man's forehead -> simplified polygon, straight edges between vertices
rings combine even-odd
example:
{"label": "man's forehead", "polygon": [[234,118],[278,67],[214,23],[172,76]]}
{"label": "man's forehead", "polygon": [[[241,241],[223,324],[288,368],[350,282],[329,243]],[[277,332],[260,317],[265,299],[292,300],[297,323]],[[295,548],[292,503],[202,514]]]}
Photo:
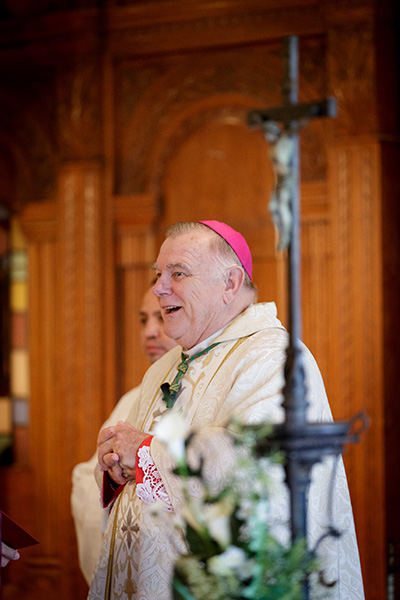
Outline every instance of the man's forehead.
{"label": "man's forehead", "polygon": [[169,269],[174,268],[191,267],[203,261],[204,257],[205,245],[207,246],[207,236],[199,236],[197,232],[195,234],[187,235],[183,235],[176,238],[169,238],[163,243],[154,268],[160,269],[161,267]]}

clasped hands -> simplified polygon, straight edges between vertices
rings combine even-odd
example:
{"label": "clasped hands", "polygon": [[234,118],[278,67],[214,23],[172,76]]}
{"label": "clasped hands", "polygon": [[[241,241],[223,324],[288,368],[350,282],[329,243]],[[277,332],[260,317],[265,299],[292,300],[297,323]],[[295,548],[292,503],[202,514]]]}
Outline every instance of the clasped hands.
{"label": "clasped hands", "polygon": [[141,444],[149,435],[135,428],[127,422],[119,421],[116,425],[103,429],[99,434],[97,443],[98,449],[98,462],[102,471],[107,472],[110,478],[117,484],[122,485],[135,479],[136,454],[138,449]]}

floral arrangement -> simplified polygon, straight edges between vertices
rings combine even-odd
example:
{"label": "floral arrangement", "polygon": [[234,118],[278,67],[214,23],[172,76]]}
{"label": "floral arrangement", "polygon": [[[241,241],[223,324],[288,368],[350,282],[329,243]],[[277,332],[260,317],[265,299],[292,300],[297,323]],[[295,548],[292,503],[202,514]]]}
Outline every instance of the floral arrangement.
{"label": "floral arrangement", "polygon": [[[304,540],[285,545],[278,541],[271,532],[268,523],[271,463],[280,462],[280,457],[277,453],[267,457],[257,457],[257,441],[265,438],[271,431],[271,426],[244,426],[237,422],[232,423],[230,429],[234,443],[234,468],[223,489],[217,492],[212,492],[204,477],[202,466],[194,472],[188,465],[187,454],[191,441],[182,416],[178,412],[168,411],[158,425],[155,432],[156,436],[164,442],[177,463],[176,473],[181,477],[185,502],[183,514],[187,551],[176,559],[173,582],[174,600],[297,600],[303,596],[302,589],[305,581],[310,574],[318,571],[318,562],[308,549]],[[194,478],[201,487],[200,498],[189,495],[189,482]]]}

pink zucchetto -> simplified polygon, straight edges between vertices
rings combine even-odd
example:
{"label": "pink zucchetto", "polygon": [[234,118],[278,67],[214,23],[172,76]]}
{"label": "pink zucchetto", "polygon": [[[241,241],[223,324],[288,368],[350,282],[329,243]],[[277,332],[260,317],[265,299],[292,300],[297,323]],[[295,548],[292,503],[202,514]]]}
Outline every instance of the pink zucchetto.
{"label": "pink zucchetto", "polygon": [[239,259],[243,267],[252,281],[252,259],[249,247],[244,237],[237,231],[225,223],[214,220],[207,220],[205,221],[198,221],[207,226],[221,236],[230,246],[234,251]]}

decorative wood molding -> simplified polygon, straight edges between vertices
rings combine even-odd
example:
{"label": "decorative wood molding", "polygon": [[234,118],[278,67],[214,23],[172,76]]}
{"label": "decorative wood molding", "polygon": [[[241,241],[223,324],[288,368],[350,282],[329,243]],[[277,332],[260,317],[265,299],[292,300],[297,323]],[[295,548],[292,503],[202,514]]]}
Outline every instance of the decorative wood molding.
{"label": "decorative wood molding", "polygon": [[72,56],[89,56],[99,52],[106,37],[108,51],[115,57],[126,55],[148,55],[156,52],[175,52],[183,49],[192,50],[207,47],[215,49],[224,45],[240,45],[268,39],[278,42],[283,36],[294,32],[306,36],[324,33],[325,9],[318,0],[249,0],[245,3],[241,0],[229,0],[223,3],[210,0],[199,2],[195,0],[165,0],[161,1],[123,3],[125,5],[111,4],[100,9],[84,6],[75,10],[46,12],[46,7],[42,11],[35,5],[35,13],[25,19],[8,20],[4,23],[0,22],[0,36],[3,42],[0,51],[0,61],[14,66],[24,64],[29,56],[29,63],[54,67]]}
{"label": "decorative wood molding", "polygon": [[236,0],[220,3],[212,1],[198,2],[191,0],[184,2],[174,1],[160,3],[146,3],[122,7],[110,12],[110,51],[115,56],[120,56],[123,47],[131,54],[151,54],[155,45],[163,52],[171,52],[184,49],[190,50],[225,45],[236,45],[248,42],[251,30],[251,41],[276,40],[297,30],[300,35],[321,34],[324,21],[324,12],[320,3],[312,0],[279,3],[274,0],[265,2],[251,0],[245,3]]}
{"label": "decorative wood molding", "polygon": [[[176,147],[196,129],[216,120],[231,119],[237,122],[246,123],[246,112],[249,108],[280,102],[280,88],[276,82],[279,76],[268,76],[268,72],[280,73],[280,56],[270,56],[268,61],[257,51],[245,66],[236,51],[220,61],[216,58],[211,65],[208,56],[191,57],[186,55],[177,61],[155,64],[138,64],[131,61],[118,65],[115,74],[117,104],[126,108],[116,116],[116,135],[119,142],[115,159],[116,189],[120,194],[148,191],[158,192],[160,185],[159,178],[169,157]],[[267,63],[269,68],[262,66],[258,71],[255,67]]]}
{"label": "decorative wood molding", "polygon": [[113,197],[113,218],[117,232],[120,236],[124,232],[126,232],[139,226],[146,226],[152,228],[160,212],[156,196],[152,193],[144,193],[142,194],[120,195]]}
{"label": "decorative wood molding", "polygon": [[[15,80],[15,74],[9,82],[9,75],[3,75],[2,93],[0,95],[0,104],[3,115],[7,115],[7,119],[0,119],[0,147],[4,153],[5,159],[8,166],[3,175],[5,181],[3,190],[10,190],[10,211],[19,212],[27,202],[38,201],[54,196],[56,173],[56,152],[53,139],[54,125],[52,118],[52,90],[49,89],[47,78],[39,68],[38,72],[27,74]],[[27,96],[31,102],[26,103]]]}
{"label": "decorative wood molding", "polygon": [[[383,426],[384,416],[382,370],[382,312],[380,214],[380,152],[378,142],[371,140],[364,143],[354,140],[350,143],[332,145],[329,150],[330,170],[328,185],[332,206],[333,242],[335,249],[334,273],[335,301],[333,343],[335,350],[331,367],[336,390],[332,399],[335,417],[349,419],[357,410],[364,409],[371,420],[371,425],[361,444],[346,449],[346,461],[359,542],[366,589],[382,590],[375,596],[381,598],[386,585],[384,505],[385,507],[385,485]],[[370,490],[371,479],[375,482],[373,502],[367,500]],[[368,541],[370,527],[375,531],[373,548]]]}
{"label": "decorative wood molding", "polygon": [[57,110],[58,130],[60,153],[63,160],[92,159],[100,154],[102,150],[102,122],[101,89],[101,79],[98,74],[101,70],[101,63],[92,60],[69,67],[59,68],[57,87]]}
{"label": "decorative wood molding", "polygon": [[[119,194],[150,191],[159,194],[162,186],[160,179],[171,157],[180,145],[200,128],[219,122],[234,123],[247,128],[247,114],[249,109],[280,105],[282,101],[280,88],[282,65],[280,53],[266,46],[249,48],[244,57],[241,50],[231,49],[222,53],[216,53],[211,64],[207,53],[200,53],[195,56],[183,55],[178,58],[155,61],[128,60],[117,63],[115,69],[116,103],[121,108],[116,115],[116,138],[119,142],[115,155],[115,188]],[[318,123],[303,132],[301,140],[303,154],[302,173],[304,179],[317,181],[325,178],[326,164],[325,143],[326,129],[324,123]],[[325,68],[324,49],[318,41],[314,40],[303,48],[305,63],[304,76],[301,80],[303,100],[310,100],[323,95],[326,83],[322,74]],[[316,53],[323,58],[317,60],[311,57]]]}
{"label": "decorative wood molding", "polygon": [[330,92],[336,97],[338,108],[338,116],[335,120],[335,135],[343,137],[350,135],[359,135],[372,133],[378,130],[376,98],[376,69],[374,53],[374,35],[372,22],[355,23],[351,21],[347,23],[333,26],[328,31],[329,55]]}

